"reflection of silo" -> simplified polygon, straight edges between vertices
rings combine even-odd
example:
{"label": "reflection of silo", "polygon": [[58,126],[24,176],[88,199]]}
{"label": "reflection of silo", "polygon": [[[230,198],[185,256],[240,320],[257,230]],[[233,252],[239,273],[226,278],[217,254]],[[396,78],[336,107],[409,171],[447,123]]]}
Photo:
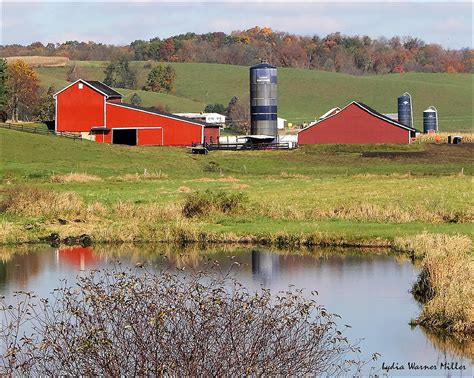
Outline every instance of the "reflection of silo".
{"label": "reflection of silo", "polygon": [[437,110],[434,106],[430,106],[429,108],[424,111],[423,112],[423,131],[425,134],[436,133],[438,132],[438,119]]}
{"label": "reflection of silo", "polygon": [[277,70],[275,66],[265,63],[250,67],[250,96],[251,118],[251,135],[262,135],[277,136]]}
{"label": "reflection of silo", "polygon": [[398,97],[398,119],[399,123],[409,127],[413,127],[412,116],[412,103],[411,96],[409,93],[405,92],[402,96]]}
{"label": "reflection of silo", "polygon": [[257,277],[263,281],[263,283],[267,283],[271,281],[277,275],[280,270],[280,262],[279,255],[275,253],[269,252],[263,252],[252,250],[252,273]]}

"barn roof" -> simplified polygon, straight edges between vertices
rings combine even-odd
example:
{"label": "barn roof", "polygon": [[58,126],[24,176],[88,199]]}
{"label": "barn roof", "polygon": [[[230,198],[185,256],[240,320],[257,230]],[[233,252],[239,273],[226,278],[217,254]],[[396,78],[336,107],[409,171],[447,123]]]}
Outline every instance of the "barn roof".
{"label": "barn roof", "polygon": [[326,121],[328,119],[338,115],[344,110],[348,107],[353,104],[374,116],[394,125],[414,132],[419,130],[412,127],[407,126],[384,115],[367,105],[363,103],[355,101],[353,101],[347,105],[338,112],[330,115],[325,118],[319,120],[315,123],[299,131],[300,132],[309,128],[317,125],[322,122]]}
{"label": "barn roof", "polygon": [[139,106],[131,104],[125,103],[116,103],[108,102],[109,105],[117,106],[132,109],[164,116],[168,118],[177,119],[207,127],[219,127],[219,125],[207,123],[192,119],[180,116],[175,115],[171,113],[165,112],[160,111]]}
{"label": "barn roof", "polygon": [[107,85],[99,81],[96,81],[84,80],[85,82],[100,92],[104,93],[108,98],[121,98],[124,96]]}
{"label": "barn roof", "polygon": [[107,99],[112,98],[120,98],[124,97],[118,92],[113,89],[107,85],[99,81],[88,81],[81,79],[79,79],[74,82],[59,91],[52,96],[55,97],[59,94],[77,83],[83,83],[95,90],[106,97]]}

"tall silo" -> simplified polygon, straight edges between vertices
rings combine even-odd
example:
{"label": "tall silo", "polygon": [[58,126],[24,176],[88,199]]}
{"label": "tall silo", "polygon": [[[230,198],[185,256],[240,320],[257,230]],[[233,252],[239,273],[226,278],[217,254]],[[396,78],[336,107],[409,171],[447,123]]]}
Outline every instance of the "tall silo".
{"label": "tall silo", "polygon": [[438,131],[438,117],[437,110],[434,106],[430,106],[425,110],[423,112],[423,133],[427,134],[430,133],[437,133]]}
{"label": "tall silo", "polygon": [[405,92],[402,96],[398,97],[398,121],[402,124],[409,127],[413,127],[412,108],[412,102],[411,95],[407,92]]}
{"label": "tall silo", "polygon": [[276,67],[267,63],[262,63],[250,67],[250,96],[251,118],[251,135],[260,135],[277,136],[277,71]]}

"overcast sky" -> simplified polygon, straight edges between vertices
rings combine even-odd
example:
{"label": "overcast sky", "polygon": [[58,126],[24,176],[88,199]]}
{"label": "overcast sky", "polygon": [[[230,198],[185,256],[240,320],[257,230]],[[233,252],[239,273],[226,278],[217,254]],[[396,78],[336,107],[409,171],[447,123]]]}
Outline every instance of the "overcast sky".
{"label": "overcast sky", "polygon": [[395,35],[409,35],[450,48],[472,47],[472,29],[473,7],[471,2],[422,2],[418,1],[402,2],[272,2],[268,1],[236,2],[109,2],[105,1],[59,2],[16,2],[0,1],[0,8],[2,15],[2,44],[27,44],[37,41],[44,43],[70,40],[89,41],[117,44],[127,44],[137,39],[164,38],[169,36],[188,32],[203,33],[213,31],[222,31],[228,33],[235,30],[242,30],[257,26],[268,26],[276,30],[303,35],[323,35],[338,31],[348,35],[368,35],[372,37],[385,36],[389,38]]}

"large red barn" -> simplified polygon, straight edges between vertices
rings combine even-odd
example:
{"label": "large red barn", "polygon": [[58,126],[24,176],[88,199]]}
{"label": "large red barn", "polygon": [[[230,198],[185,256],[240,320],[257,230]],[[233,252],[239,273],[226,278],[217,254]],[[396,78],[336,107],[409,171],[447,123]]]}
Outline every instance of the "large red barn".
{"label": "large red barn", "polygon": [[122,103],[122,95],[108,86],[98,81],[88,81],[79,79],[54,95],[56,103],[55,130],[59,132],[72,132],[79,133],[98,142],[120,144],[141,145],[189,146],[194,143],[217,142],[219,137],[219,126],[208,124],[174,115],[128,104]]}
{"label": "large red barn", "polygon": [[302,145],[307,144],[402,144],[410,143],[415,136],[416,130],[415,129],[404,125],[381,114],[363,103],[353,101],[341,110],[334,112],[312,125],[301,130],[298,134],[298,143]]}

